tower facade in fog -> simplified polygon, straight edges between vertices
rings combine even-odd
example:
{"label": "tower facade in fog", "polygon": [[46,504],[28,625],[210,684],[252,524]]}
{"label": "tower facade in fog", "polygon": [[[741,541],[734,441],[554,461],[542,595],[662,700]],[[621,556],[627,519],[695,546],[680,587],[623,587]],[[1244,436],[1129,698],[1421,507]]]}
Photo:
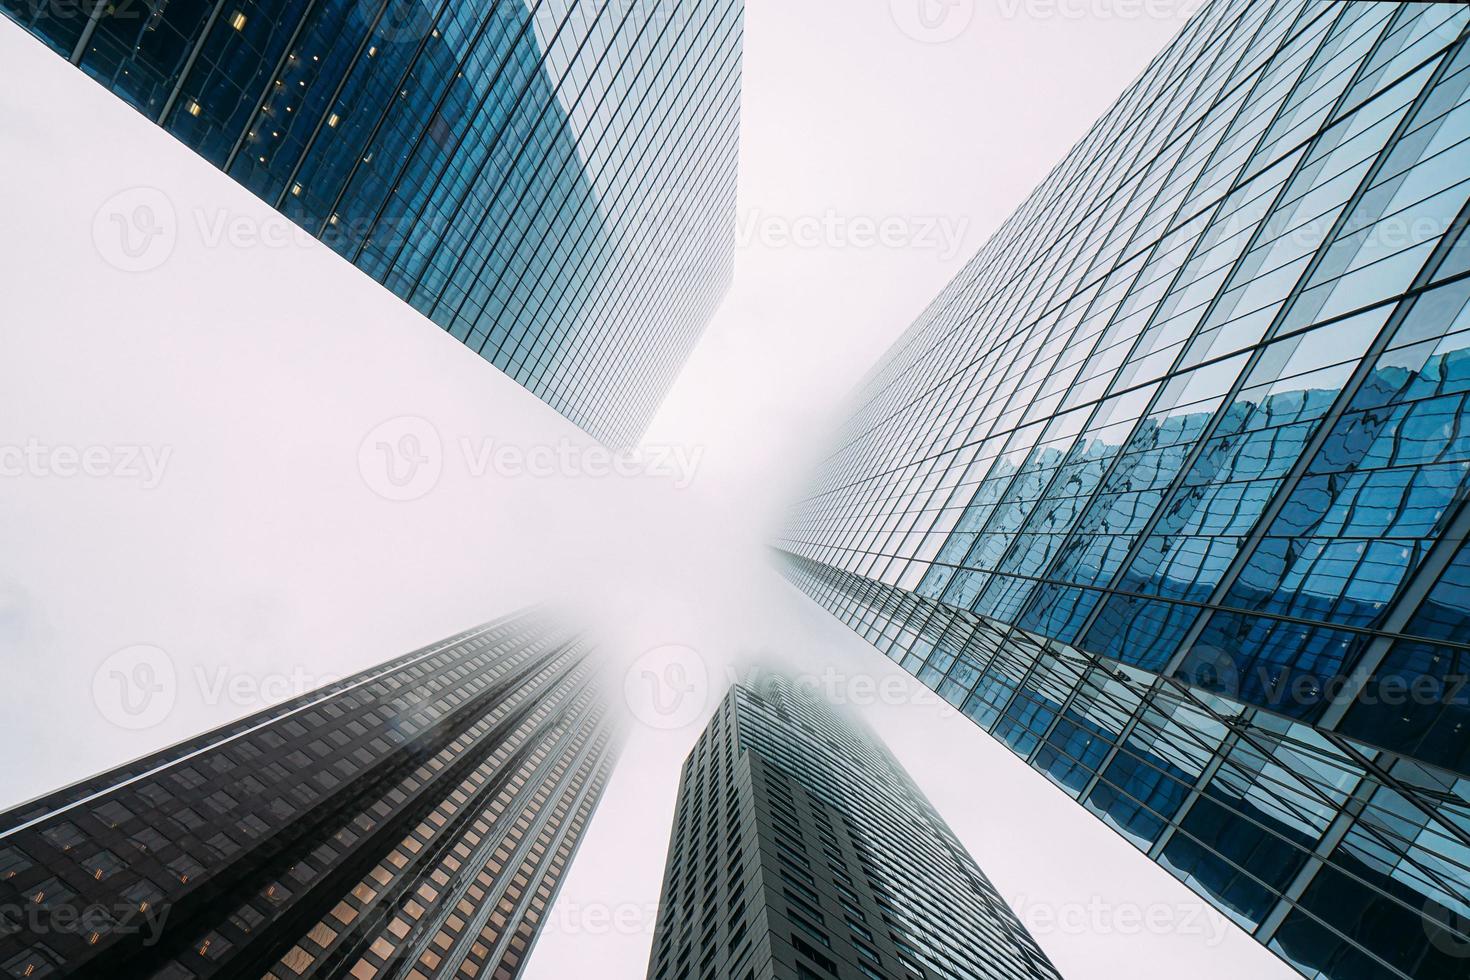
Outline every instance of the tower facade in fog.
{"label": "tower facade in fog", "polygon": [[1470,377],[1470,8],[1463,4],[1216,0],[1203,7],[897,342],[862,385],[853,414],[779,540],[782,567],[801,588],[1301,972],[1312,977],[1462,978],[1470,945]]}
{"label": "tower facade in fog", "polygon": [[8,976],[234,976],[379,978],[445,976],[513,979],[520,971],[609,775],[618,742],[584,642],[541,613],[527,613],[480,627],[0,815],[0,969]]}
{"label": "tower facade in fog", "polygon": [[[378,281],[591,434],[614,445],[635,443],[727,288],[732,270],[744,0],[228,0],[64,0],[0,0],[0,10],[129,104]],[[135,215],[118,215],[120,234]]]}
{"label": "tower facade in fog", "polygon": [[1055,978],[1059,975],[920,791],[874,734],[774,673],[731,689],[684,764],[649,972],[650,980],[721,977],[745,980],[908,980],[926,977],[982,977],[1004,980]]}

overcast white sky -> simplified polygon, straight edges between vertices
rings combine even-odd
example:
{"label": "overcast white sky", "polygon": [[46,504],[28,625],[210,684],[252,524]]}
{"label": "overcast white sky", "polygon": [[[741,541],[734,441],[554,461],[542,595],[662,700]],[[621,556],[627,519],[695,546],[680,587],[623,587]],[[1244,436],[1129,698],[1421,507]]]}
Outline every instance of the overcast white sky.
{"label": "overcast white sky", "polygon": [[[486,448],[547,449],[595,466],[587,438],[317,243],[292,237],[270,211],[7,23],[0,20],[0,194],[7,233],[0,245],[0,446],[38,446],[42,462],[0,482],[0,740],[26,748],[0,755],[0,806],[9,805],[548,595],[583,598],[603,617],[609,660],[622,665],[668,645],[706,679],[673,730],[637,700],[630,743],[527,973],[529,980],[644,975],[679,763],[740,658],[756,652],[839,672],[858,702],[865,682],[891,678],[895,696],[862,708],[1069,978],[1294,976],[1116,836],[771,573],[762,550],[769,525],[848,388],[1182,23],[1173,4],[1130,0],[923,0],[938,19],[918,20],[918,0],[748,0],[737,283],[647,437],[699,469],[623,479],[544,477],[484,463]],[[152,205],[171,230],[164,253],[118,254],[109,218],[119,203]],[[436,464],[400,487],[377,464],[378,443],[437,445]],[[167,688],[140,716],[106,683],[110,670],[144,668]],[[898,248],[868,244],[862,221],[886,226]],[[96,463],[89,476],[64,450]]]}

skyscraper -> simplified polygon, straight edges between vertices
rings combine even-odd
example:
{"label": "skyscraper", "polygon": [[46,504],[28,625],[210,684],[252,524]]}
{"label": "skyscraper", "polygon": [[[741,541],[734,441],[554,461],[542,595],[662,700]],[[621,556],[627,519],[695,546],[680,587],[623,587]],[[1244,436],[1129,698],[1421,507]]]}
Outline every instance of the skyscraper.
{"label": "skyscraper", "polygon": [[1307,976],[1463,978],[1470,959],[1470,429],[1470,55],[1466,4],[1216,0],[1197,14],[898,341],[860,387],[854,412],[778,544],[793,582]]}
{"label": "skyscraper", "polygon": [[183,977],[235,976],[376,978],[446,976],[510,979],[518,975],[602,790],[619,745],[585,643],[544,613],[529,612],[482,626],[0,815],[0,970],[13,977],[74,975]]}
{"label": "skyscraper", "polygon": [[926,977],[982,977],[1000,980],[1055,978],[1059,975],[931,805],[875,735],[779,674],[766,673],[757,681],[732,687],[684,764],[649,972],[650,980],[726,977],[738,980],[909,980]]}
{"label": "skyscraper", "polygon": [[727,288],[732,270],[744,0],[201,0],[81,0],[59,3],[0,0],[0,9],[111,91],[332,248],[591,434],[611,444],[635,443]]}

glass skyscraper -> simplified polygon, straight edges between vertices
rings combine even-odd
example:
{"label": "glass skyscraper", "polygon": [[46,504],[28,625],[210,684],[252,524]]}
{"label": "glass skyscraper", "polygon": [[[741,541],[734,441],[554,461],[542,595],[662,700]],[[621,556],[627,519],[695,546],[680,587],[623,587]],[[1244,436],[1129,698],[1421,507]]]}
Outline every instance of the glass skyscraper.
{"label": "glass skyscraper", "polygon": [[1055,980],[1059,975],[942,819],[875,735],[781,674],[765,671],[756,679],[732,687],[684,764],[648,978],[655,980],[722,977],[737,980],[908,980],[945,977],[996,980]]}
{"label": "glass skyscraper", "polygon": [[614,763],[620,741],[585,642],[543,612],[528,612],[479,627],[0,815],[0,973],[13,978],[73,975],[178,978],[229,976],[389,978],[447,976],[508,980],[519,975]]}
{"label": "glass skyscraper", "polygon": [[730,283],[732,272],[744,0],[62,0],[0,0],[0,9],[129,104],[324,242],[589,433],[612,445],[635,443]]}
{"label": "glass skyscraper", "polygon": [[779,540],[781,566],[801,588],[1306,976],[1337,978],[1460,978],[1470,971],[1470,239],[1470,7],[1465,4],[1220,0],[1205,5],[897,342],[861,385],[851,416]]}

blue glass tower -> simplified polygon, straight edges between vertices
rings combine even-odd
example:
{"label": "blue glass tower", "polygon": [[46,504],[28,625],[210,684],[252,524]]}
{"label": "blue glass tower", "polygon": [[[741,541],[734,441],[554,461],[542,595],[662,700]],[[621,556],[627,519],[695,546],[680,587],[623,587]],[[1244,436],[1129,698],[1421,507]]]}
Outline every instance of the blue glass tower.
{"label": "blue glass tower", "polygon": [[1201,10],[899,340],[861,386],[853,413],[779,541],[783,566],[799,586],[1301,972],[1312,977],[1454,978],[1470,972],[1470,266],[1470,7],[1460,4],[1216,0]]}
{"label": "blue glass tower", "polygon": [[591,434],[614,446],[636,441],[728,286],[732,265],[743,24],[743,0],[468,0],[77,0],[65,3],[0,0],[1,9],[103,85],[366,272]]}

